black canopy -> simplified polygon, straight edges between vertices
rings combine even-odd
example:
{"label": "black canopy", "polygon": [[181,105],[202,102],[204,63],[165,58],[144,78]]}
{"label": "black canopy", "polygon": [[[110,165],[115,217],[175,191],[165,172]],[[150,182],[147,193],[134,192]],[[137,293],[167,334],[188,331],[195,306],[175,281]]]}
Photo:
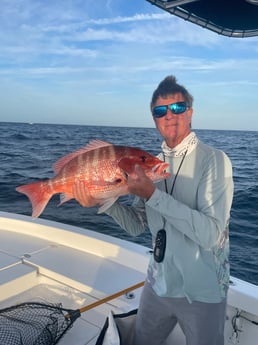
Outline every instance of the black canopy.
{"label": "black canopy", "polygon": [[258,0],[146,0],[150,3],[172,14],[203,27],[223,35],[233,37],[245,37],[258,36]]}

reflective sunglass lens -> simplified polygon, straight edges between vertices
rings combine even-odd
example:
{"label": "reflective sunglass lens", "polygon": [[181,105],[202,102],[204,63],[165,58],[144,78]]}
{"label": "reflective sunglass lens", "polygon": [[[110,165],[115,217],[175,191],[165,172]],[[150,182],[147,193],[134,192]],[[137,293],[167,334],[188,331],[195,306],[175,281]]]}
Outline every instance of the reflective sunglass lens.
{"label": "reflective sunglass lens", "polygon": [[158,117],[157,118],[165,116],[167,112],[167,106],[156,106],[158,107],[154,107],[153,112],[154,117]]}
{"label": "reflective sunglass lens", "polygon": [[176,114],[180,114],[184,112],[185,112],[187,107],[185,102],[177,102],[179,103],[170,104],[169,107],[172,112],[172,113]]}

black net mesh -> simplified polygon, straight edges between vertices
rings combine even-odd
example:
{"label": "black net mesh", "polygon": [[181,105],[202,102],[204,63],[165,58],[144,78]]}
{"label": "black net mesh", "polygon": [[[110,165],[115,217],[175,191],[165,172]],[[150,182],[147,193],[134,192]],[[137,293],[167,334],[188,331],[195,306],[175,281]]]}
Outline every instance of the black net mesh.
{"label": "black net mesh", "polygon": [[67,330],[71,327],[73,323],[80,315],[79,310],[71,310],[62,308],[60,305],[51,305],[34,302],[29,303],[24,303],[0,310],[0,345],[52,345],[57,344],[58,341]]}

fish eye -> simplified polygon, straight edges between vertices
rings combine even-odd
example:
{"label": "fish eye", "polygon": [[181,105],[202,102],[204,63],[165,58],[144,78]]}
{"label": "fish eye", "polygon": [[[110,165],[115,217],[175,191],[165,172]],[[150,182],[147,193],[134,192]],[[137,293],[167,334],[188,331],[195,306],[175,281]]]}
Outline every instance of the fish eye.
{"label": "fish eye", "polygon": [[123,179],[119,178],[114,181],[117,183],[121,183],[123,181],[121,180]]}
{"label": "fish eye", "polygon": [[140,158],[143,163],[145,162],[147,157],[145,156],[141,156]]}

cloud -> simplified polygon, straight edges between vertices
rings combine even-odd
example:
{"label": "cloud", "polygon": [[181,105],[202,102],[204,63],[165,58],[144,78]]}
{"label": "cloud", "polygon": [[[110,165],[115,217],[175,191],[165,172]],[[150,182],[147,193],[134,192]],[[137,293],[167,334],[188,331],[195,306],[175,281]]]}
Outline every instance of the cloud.
{"label": "cloud", "polygon": [[162,20],[171,18],[170,14],[164,13],[146,13],[142,14],[136,14],[132,16],[120,16],[112,18],[108,18],[92,19],[86,22],[86,23],[90,24],[101,25],[106,25],[122,23],[135,22],[142,22],[149,21]]}
{"label": "cloud", "polygon": [[42,30],[46,32],[68,32],[80,30],[86,27],[91,26],[104,26],[116,24],[140,22],[153,21],[158,20],[162,20],[171,18],[171,16],[165,13],[159,13],[157,14],[137,14],[133,16],[119,16],[111,18],[104,18],[94,19],[82,20],[78,22],[74,23],[72,22],[65,25],[59,24],[61,25],[56,25],[42,26]]}
{"label": "cloud", "polygon": [[[245,100],[256,96],[258,66],[257,61],[258,43],[257,38],[243,39],[230,39],[201,28],[162,11],[155,6],[149,5],[146,1],[102,0],[47,1],[39,0],[2,0],[0,15],[0,68],[2,99],[7,100],[7,89],[12,100],[14,93],[21,101],[17,104],[18,112],[23,99],[34,99],[30,95],[35,95],[37,101],[44,95],[46,103],[50,108],[56,97],[59,99],[60,113],[70,104],[74,107],[80,106],[84,110],[88,110],[92,102],[92,110],[100,98],[109,106],[111,113],[114,102],[128,101],[128,96],[132,95],[140,113],[145,111],[146,101],[156,85],[165,75],[175,74],[180,82],[189,86],[195,95],[200,97],[202,105],[209,103],[216,102],[219,94],[225,101],[230,98],[229,109],[237,102],[235,95],[240,94]],[[133,120],[133,113],[126,106],[125,116]],[[5,101],[7,113],[9,101]],[[112,123],[112,113],[109,119]],[[14,104],[11,99],[10,107]]]}

